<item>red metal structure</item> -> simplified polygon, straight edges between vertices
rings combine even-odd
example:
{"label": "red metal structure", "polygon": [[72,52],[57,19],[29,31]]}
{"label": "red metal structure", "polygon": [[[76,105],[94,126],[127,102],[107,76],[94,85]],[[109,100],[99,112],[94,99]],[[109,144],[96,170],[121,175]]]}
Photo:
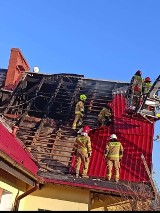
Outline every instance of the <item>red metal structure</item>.
{"label": "red metal structure", "polygon": [[[114,115],[114,126],[107,128],[108,127],[98,129],[93,131],[91,131],[90,135],[92,143],[92,148],[93,150],[89,170],[89,175],[97,177],[106,177],[106,163],[104,157],[104,152],[106,144],[109,139],[110,134],[115,133],[120,141],[122,142],[124,149],[124,156],[121,162],[120,180],[123,180],[133,182],[148,182],[149,178],[146,171],[143,163],[141,159],[141,155],[144,155],[148,165],[151,171],[152,163],[152,148],[153,144],[154,124],[145,121],[144,119],[138,120],[135,118],[128,117],[124,112],[125,106],[125,100],[122,94],[116,94],[113,98],[113,103],[112,103]],[[74,167],[75,163],[75,159],[73,159],[72,166]]]}
{"label": "red metal structure", "polygon": [[3,155],[4,159],[10,158],[14,160],[15,164],[16,164],[22,167],[27,170],[31,173],[35,175],[37,175],[38,167],[35,162],[32,158],[33,158],[26,148],[23,145],[23,143],[13,136],[11,132],[10,134],[9,131],[4,127],[2,123],[0,123],[0,153]]}

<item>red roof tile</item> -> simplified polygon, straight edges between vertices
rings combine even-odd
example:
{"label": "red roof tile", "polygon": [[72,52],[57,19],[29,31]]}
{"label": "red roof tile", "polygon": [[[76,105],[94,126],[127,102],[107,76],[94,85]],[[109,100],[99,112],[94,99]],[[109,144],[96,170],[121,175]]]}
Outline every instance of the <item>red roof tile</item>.
{"label": "red roof tile", "polygon": [[[89,168],[89,172],[88,172],[90,176],[101,177],[105,177],[107,169],[106,167],[106,163],[104,159],[104,152],[106,144],[109,139],[109,135],[115,133],[120,141],[121,141],[124,147],[124,155],[121,163],[120,178],[122,180],[134,182],[142,182],[140,181],[148,182],[149,180],[143,163],[141,159],[141,154],[143,154],[151,172],[152,158],[153,135],[154,133],[154,124],[147,122],[143,119],[129,118],[131,117],[124,116],[125,102],[123,95],[115,95],[113,99],[114,123],[113,127],[107,127],[103,129],[92,131],[90,135],[92,143],[92,148],[93,150],[90,162]],[[72,160],[72,168],[76,167],[75,166],[75,156]]]}
{"label": "red roof tile", "polygon": [[38,167],[32,159],[29,152],[23,148],[23,144],[17,139],[4,127],[2,123],[0,123],[0,150],[23,167],[33,174],[36,175],[38,170]]}

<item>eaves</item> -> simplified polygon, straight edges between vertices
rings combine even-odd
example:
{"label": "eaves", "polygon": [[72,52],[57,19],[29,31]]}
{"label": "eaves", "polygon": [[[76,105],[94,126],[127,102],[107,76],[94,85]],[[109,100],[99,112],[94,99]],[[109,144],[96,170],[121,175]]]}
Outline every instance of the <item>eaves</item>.
{"label": "eaves", "polygon": [[32,173],[12,159],[0,150],[0,168],[11,174],[15,177],[32,186],[35,186],[36,183],[44,183],[43,178],[40,177],[32,174]]}

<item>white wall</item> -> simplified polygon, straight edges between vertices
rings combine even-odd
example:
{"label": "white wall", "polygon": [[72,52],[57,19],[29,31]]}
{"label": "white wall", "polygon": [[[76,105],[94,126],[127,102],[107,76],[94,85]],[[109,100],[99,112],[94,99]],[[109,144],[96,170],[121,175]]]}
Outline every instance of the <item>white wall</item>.
{"label": "white wall", "polygon": [[0,211],[10,211],[12,207],[12,193],[6,192],[4,191],[1,198],[0,205]]}

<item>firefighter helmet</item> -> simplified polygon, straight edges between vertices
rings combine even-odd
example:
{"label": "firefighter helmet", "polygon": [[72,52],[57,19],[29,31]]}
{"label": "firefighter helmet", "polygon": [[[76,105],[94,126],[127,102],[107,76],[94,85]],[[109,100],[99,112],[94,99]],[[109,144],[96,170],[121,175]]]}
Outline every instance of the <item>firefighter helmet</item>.
{"label": "firefighter helmet", "polygon": [[85,94],[81,94],[80,96],[80,100],[85,101],[87,98]]}
{"label": "firefighter helmet", "polygon": [[110,135],[110,139],[117,139],[117,136],[115,134],[111,134],[113,135]]}
{"label": "firefighter helmet", "polygon": [[147,82],[151,82],[151,81],[150,77],[146,77],[144,81]]}
{"label": "firefighter helmet", "polygon": [[90,130],[91,130],[89,126],[84,126],[82,132],[84,132],[88,134],[89,134]]}
{"label": "firefighter helmet", "polygon": [[140,76],[142,75],[142,73],[140,70],[136,70],[138,71],[134,74]]}
{"label": "firefighter helmet", "polygon": [[112,102],[108,102],[106,106],[110,108],[112,108]]}

